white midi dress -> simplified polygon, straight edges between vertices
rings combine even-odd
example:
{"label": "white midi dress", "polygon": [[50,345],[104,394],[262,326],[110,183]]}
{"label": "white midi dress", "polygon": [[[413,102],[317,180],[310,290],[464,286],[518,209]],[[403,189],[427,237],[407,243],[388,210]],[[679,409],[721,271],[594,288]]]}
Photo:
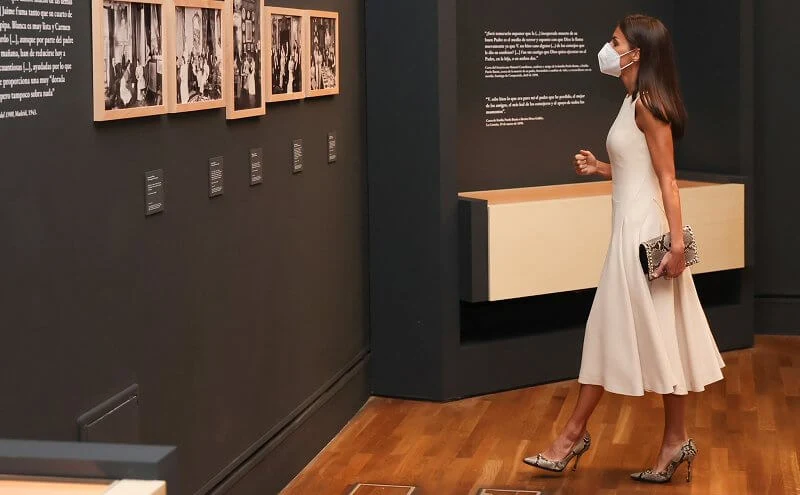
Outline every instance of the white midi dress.
{"label": "white midi dress", "polygon": [[[606,257],[586,325],[578,383],[602,385],[605,390],[623,395],[642,396],[646,390],[662,394],[685,394],[704,390],[704,386],[724,378],[721,370],[725,364],[720,354],[697,294],[689,266],[675,279],[660,278],[649,282],[639,262],[638,249],[640,243],[669,230],[659,183],[653,167],[645,136],[635,123],[635,102],[629,94],[624,100],[618,115],[609,132],[606,143],[612,170],[612,232]],[[702,255],[702,240],[697,240]]]}

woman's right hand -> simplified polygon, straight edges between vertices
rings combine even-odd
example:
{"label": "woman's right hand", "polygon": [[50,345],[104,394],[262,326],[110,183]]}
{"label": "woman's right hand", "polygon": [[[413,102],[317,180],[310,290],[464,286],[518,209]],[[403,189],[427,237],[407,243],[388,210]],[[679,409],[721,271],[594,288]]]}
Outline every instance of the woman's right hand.
{"label": "woman's right hand", "polygon": [[591,175],[598,172],[598,164],[596,158],[590,151],[585,150],[581,150],[575,157],[574,162],[575,170],[578,175]]}

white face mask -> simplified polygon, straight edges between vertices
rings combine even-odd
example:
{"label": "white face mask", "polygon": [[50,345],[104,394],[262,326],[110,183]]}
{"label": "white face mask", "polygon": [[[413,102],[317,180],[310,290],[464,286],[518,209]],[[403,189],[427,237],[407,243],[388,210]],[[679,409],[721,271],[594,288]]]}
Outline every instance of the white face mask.
{"label": "white face mask", "polygon": [[633,49],[620,55],[617,52],[610,43],[606,43],[598,54],[599,66],[602,73],[616,77],[620,77],[622,70],[633,64],[633,61],[623,67],[620,66],[620,61],[621,57],[635,50]]}

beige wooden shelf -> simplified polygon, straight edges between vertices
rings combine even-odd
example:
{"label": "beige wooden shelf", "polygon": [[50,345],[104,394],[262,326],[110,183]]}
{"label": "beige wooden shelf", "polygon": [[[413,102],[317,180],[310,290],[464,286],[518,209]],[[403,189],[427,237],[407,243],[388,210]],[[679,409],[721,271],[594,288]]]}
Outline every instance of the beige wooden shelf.
{"label": "beige wooden shelf", "polygon": [[[460,193],[459,196],[486,200],[490,205],[536,201],[555,200],[596,196],[612,196],[611,181],[600,181],[572,184],[563,184],[520,188],[477,191]],[[696,181],[678,180],[679,188],[701,187],[721,184]]]}
{"label": "beige wooden shelf", "polygon": [[[499,300],[597,287],[611,232],[611,181],[594,182],[460,193],[459,197],[482,201],[487,211],[485,253],[487,269],[474,271],[480,276],[488,276],[486,300]],[[744,267],[744,208],[745,184],[679,180],[683,224],[692,225],[699,247],[701,262],[689,268],[692,273],[719,271]],[[473,237],[484,233],[471,232]]]}

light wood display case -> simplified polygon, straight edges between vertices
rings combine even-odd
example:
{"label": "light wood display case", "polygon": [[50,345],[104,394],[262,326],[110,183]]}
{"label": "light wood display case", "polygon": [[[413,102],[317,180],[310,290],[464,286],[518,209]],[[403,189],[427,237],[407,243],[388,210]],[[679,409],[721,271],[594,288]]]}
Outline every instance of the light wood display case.
{"label": "light wood display case", "polygon": [[[461,299],[470,302],[494,301],[591,288],[597,286],[611,235],[611,180],[581,183],[495,190],[459,193]],[[745,185],[740,183],[720,183],[691,180],[679,180],[683,224],[693,226],[701,262],[688,268],[694,274],[743,268],[745,264]]]}
{"label": "light wood display case", "polygon": [[0,475],[0,493],[7,495],[152,495],[167,495],[165,481],[147,480],[99,480],[55,478],[9,477]]}

